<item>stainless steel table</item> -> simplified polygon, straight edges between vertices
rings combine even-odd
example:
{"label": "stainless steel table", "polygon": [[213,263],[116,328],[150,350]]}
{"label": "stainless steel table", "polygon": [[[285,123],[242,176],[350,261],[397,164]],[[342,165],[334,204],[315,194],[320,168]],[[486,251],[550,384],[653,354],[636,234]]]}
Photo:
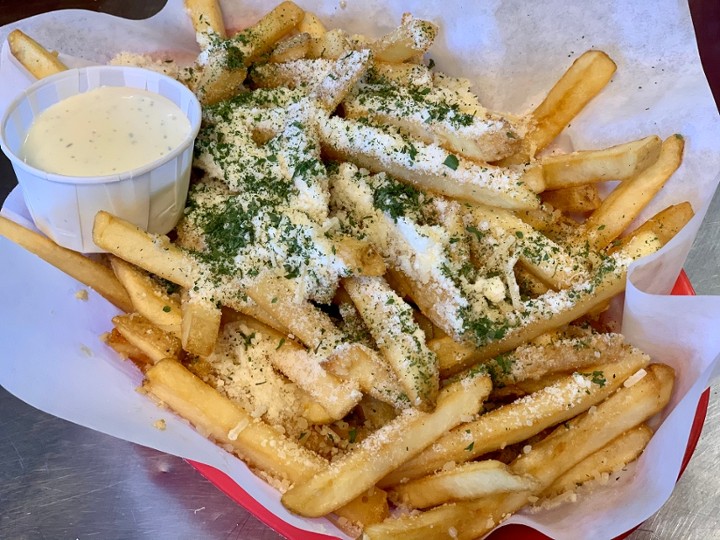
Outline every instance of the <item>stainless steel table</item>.
{"label": "stainless steel table", "polygon": [[[35,410],[0,388],[0,539],[241,539],[266,540],[282,538],[225,496],[182,460],[92,431]],[[630,540],[687,539],[720,539],[720,403],[717,384],[713,389],[703,433],[695,453],[669,502],[655,515],[630,536]],[[686,266],[687,272],[698,294],[720,294],[720,191],[716,196]],[[9,0],[0,0],[0,25],[39,12],[66,7],[84,7],[125,16],[147,17],[161,7],[163,0],[121,2],[117,0],[58,2],[31,0],[22,3]],[[720,10],[715,0],[691,2],[705,64],[717,98],[720,88]],[[16,182],[5,157],[0,160],[0,203]]]}

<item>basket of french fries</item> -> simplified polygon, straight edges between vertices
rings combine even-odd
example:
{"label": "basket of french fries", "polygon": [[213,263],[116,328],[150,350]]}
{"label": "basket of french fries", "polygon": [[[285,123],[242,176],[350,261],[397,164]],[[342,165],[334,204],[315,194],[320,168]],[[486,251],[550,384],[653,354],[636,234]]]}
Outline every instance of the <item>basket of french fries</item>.
{"label": "basket of french fries", "polygon": [[[188,86],[203,103],[203,124],[195,145],[194,170],[184,214],[170,235],[156,235],[105,210],[94,216],[93,242],[107,255],[90,257],[62,248],[35,231],[18,192],[9,197],[0,220],[2,271],[3,316],[29,316],[49,330],[36,339],[13,338],[1,383],[27,402],[73,421],[187,458],[216,480],[236,482],[287,535],[301,530],[349,538],[481,538],[505,522],[523,523],[556,538],[610,538],[630,529],[656,511],[673,490],[700,395],[708,385],[719,354],[710,336],[720,320],[720,301],[661,296],[671,289],[717,183],[717,115],[693,48],[681,39],[691,30],[688,9],[666,2],[632,40],[618,23],[628,16],[623,5],[593,6],[577,21],[557,5],[530,6],[523,2],[473,8],[382,3],[313,6],[190,0],[173,2],[148,21],[132,22],[70,12],[59,19],[35,19],[5,32],[0,76],[15,88],[85,62],[130,65],[163,72]],[[81,20],[88,35],[105,35],[98,51],[76,35]],[[1,330],[26,334],[14,324]],[[50,362],[44,350],[60,351]]]}

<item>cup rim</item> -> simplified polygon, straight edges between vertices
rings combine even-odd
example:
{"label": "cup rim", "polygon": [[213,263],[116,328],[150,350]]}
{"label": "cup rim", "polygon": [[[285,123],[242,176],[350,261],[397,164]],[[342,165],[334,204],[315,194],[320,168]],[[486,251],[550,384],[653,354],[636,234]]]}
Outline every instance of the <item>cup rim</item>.
{"label": "cup rim", "polygon": [[[115,66],[100,65],[69,69],[41,79],[21,91],[9,104],[0,121],[0,148],[12,163],[14,167],[20,167],[29,173],[44,180],[60,183],[78,185],[90,185],[114,183],[132,179],[145,174],[175,159],[192,145],[199,131],[201,122],[201,105],[193,92],[180,82],[164,74],[143,68],[132,66]],[[116,174],[92,176],[74,176],[48,172],[30,165],[9,148],[6,142],[6,128],[9,117],[26,97],[36,92],[42,88],[64,78],[77,76],[82,73],[104,70],[141,73],[145,78],[150,74],[161,79],[165,79],[167,83],[179,89],[190,98],[190,111],[184,113],[190,123],[190,130],[181,143],[168,153],[141,166]],[[190,118],[193,108],[195,112],[195,120]],[[131,86],[118,85],[118,87],[135,88]],[[157,95],[163,95],[151,90],[146,90]]]}

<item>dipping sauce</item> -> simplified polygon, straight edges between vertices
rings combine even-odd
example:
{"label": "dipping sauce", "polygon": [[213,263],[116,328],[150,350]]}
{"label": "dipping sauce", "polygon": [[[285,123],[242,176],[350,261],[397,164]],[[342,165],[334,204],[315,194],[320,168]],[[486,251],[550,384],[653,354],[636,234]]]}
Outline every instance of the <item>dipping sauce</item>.
{"label": "dipping sauce", "polygon": [[69,176],[102,176],[123,173],[155,161],[179,146],[190,132],[190,122],[177,105],[163,96],[137,88],[103,86],[68,98],[46,109],[34,121],[29,130],[21,151],[21,158],[30,165],[44,171]]}

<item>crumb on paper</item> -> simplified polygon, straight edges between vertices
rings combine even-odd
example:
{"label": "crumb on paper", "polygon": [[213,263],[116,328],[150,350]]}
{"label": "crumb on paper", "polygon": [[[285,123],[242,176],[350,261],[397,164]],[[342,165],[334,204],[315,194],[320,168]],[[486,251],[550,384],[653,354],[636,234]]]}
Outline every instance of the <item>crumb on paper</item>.
{"label": "crumb on paper", "polygon": [[166,429],[166,421],[163,419],[158,419],[158,420],[154,422],[153,426],[157,429],[161,431],[165,431]]}
{"label": "crumb on paper", "polygon": [[206,509],[206,508],[204,505],[203,507],[197,508],[193,510],[194,514],[196,514],[201,511]]}
{"label": "crumb on paper", "polygon": [[75,292],[75,298],[82,301],[87,301],[88,299],[88,291],[85,289],[81,289]]}
{"label": "crumb on paper", "polygon": [[93,351],[87,345],[81,344],[80,346],[80,350],[85,356],[89,357],[93,357]]}

